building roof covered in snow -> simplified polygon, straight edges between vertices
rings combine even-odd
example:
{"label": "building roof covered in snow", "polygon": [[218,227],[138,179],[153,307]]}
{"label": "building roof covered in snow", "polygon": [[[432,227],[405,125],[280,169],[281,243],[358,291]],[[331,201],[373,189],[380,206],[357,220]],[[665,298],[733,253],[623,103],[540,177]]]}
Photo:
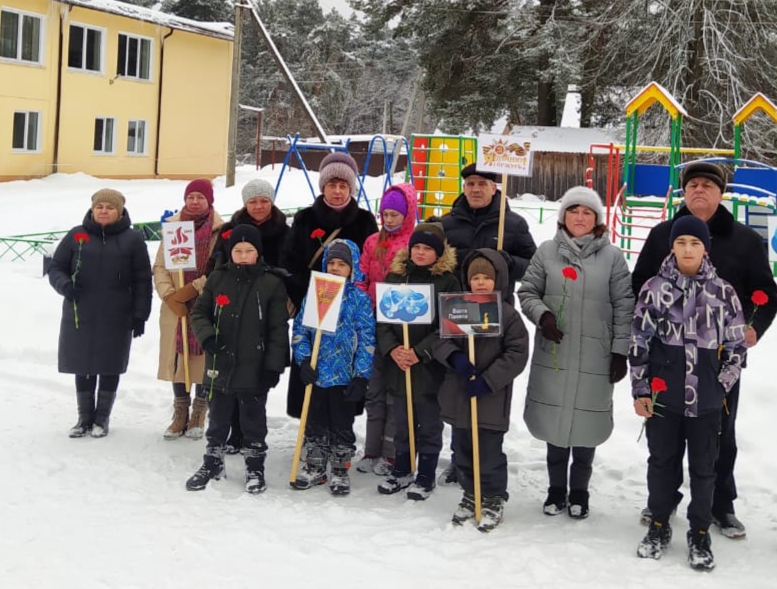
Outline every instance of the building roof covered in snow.
{"label": "building roof covered in snow", "polygon": [[64,3],[118,15],[193,33],[230,40],[234,38],[232,23],[211,23],[201,22],[177,16],[159,11],[114,0],[58,0]]}
{"label": "building roof covered in snow", "polygon": [[568,127],[533,126],[513,126],[509,136],[517,136],[528,139],[531,143],[531,149],[535,152],[578,153],[588,153],[591,144],[623,143],[624,139],[621,131],[614,129],[576,128]]}

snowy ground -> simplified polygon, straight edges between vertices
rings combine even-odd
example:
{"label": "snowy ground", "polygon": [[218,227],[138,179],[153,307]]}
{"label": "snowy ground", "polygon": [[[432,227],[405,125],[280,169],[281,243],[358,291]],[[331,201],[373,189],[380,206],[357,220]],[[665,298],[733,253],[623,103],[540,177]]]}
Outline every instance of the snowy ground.
{"label": "snowy ground", "polygon": [[[752,350],[744,377],[739,421],[738,514],[748,527],[748,540],[732,542],[713,531],[713,548],[718,566],[710,575],[692,572],[685,563],[684,516],[676,517],[674,545],[660,561],[641,561],[634,550],[645,529],[638,524],[638,512],[645,503],[645,442],[636,443],[640,422],[632,410],[628,383],[620,382],[615,393],[615,432],[598,451],[591,486],[591,516],[583,521],[543,516],[541,506],[547,485],[543,444],[528,436],[521,417],[528,373],[516,380],[512,429],[506,438],[511,496],[503,525],[487,536],[471,527],[455,528],[449,520],[461,493],[457,488],[440,488],[424,503],[407,502],[403,495],[388,497],[376,493],[377,476],[352,473],[352,495],[334,499],[325,487],[295,492],[287,484],[298,422],[285,416],[285,376],[269,398],[268,490],[257,498],[244,494],[241,457],[228,457],[228,479],[213,483],[203,493],[186,492],[183,482],[199,466],[205,441],[161,439],[172,409],[170,384],[157,381],[158,299],[144,337],[134,341],[129,372],[122,379],[109,438],[70,440],[65,433],[76,420],[72,377],[56,371],[57,339],[61,300],[42,277],[40,256],[26,262],[0,262],[0,300],[6,313],[0,338],[0,378],[5,384],[5,408],[0,417],[1,473],[0,587],[7,588],[155,588],[200,586],[323,587],[572,587],[611,588],[672,587],[775,587],[777,541],[777,477],[775,473],[773,395],[769,364],[777,351],[774,332]],[[0,184],[0,235],[69,228],[80,221],[96,188],[109,185],[126,193],[133,220],[157,220],[164,210],[181,207],[184,181],[105,181],[81,175],[60,175],[39,180]],[[279,206],[308,205],[311,197],[299,171],[283,179]],[[224,189],[223,177],[216,182],[216,208],[228,214],[240,206],[239,187],[256,173],[243,167],[236,188]],[[536,202],[525,213],[537,243],[553,235],[555,218],[546,209],[541,225]],[[355,424],[360,444],[364,437],[364,417]],[[378,198],[381,184],[377,180],[369,196]],[[272,180],[279,170],[259,172]]]}

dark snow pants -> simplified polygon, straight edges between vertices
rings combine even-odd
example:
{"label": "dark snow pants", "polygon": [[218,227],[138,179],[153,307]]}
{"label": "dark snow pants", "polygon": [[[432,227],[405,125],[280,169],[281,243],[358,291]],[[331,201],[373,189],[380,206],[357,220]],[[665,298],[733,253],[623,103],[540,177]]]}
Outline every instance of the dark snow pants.
{"label": "dark snow pants", "polygon": [[[592,473],[592,465],[595,454],[595,448],[581,447],[559,447],[547,442],[547,449],[546,460],[550,487],[558,487],[571,490],[582,490],[587,491]],[[572,457],[571,467],[569,463],[570,453]]]}
{"label": "dark snow pants", "polygon": [[320,388],[314,385],[312,391],[307,419],[305,434],[308,443],[320,447],[328,455],[330,447],[335,452],[346,453],[346,448],[351,454],[355,449],[355,435],[353,429],[355,404],[344,400],[344,386],[339,386]]}
{"label": "dark snow pants", "polygon": [[[507,487],[508,478],[507,467],[507,458],[503,451],[503,443],[505,432],[478,428],[480,467],[481,493],[484,498],[497,497],[508,498]],[[453,428],[453,448],[456,458],[455,465],[457,469],[458,480],[463,490],[474,495],[474,473],[473,454],[471,430],[467,428]]]}
{"label": "dark snow pants", "polygon": [[737,493],[734,472],[735,463],[737,455],[737,449],[735,425],[737,412],[740,386],[739,379],[727,395],[727,405],[728,413],[724,407],[721,416],[721,429],[718,455],[715,465],[716,477],[713,498],[712,512],[717,516],[722,516],[729,513],[734,513],[733,501],[737,498]]}
{"label": "dark snow pants", "polygon": [[394,401],[393,397],[387,394],[384,383],[383,373],[386,360],[381,354],[374,354],[373,368],[365,401],[365,409],[367,416],[364,455],[374,457],[381,456],[394,459],[394,435],[395,425],[394,415],[391,405]]}
{"label": "dark snow pants", "polygon": [[239,394],[226,394],[214,389],[212,397],[209,402],[209,422],[206,434],[207,448],[224,448],[230,431],[235,404],[239,404],[240,423],[243,434],[243,448],[265,452],[267,448],[266,442],[267,430],[266,407],[267,393],[253,395],[244,391]]}
{"label": "dark snow pants", "polygon": [[[442,445],[442,439],[443,423],[440,418],[440,409],[436,397],[422,396],[413,402],[413,410],[415,441],[415,449],[418,454],[430,454],[439,455]],[[396,453],[409,453],[409,434],[407,414],[407,404],[404,397],[395,397],[392,407],[394,412],[395,426],[395,434],[394,438]]]}

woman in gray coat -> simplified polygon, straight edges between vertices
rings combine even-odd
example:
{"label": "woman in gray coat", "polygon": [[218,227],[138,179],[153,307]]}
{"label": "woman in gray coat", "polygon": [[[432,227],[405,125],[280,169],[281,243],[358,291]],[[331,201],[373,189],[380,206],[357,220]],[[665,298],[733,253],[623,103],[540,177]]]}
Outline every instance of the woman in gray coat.
{"label": "woman in gray coat", "polygon": [[524,414],[524,419],[531,434],[547,443],[547,464],[550,484],[543,510],[547,515],[558,515],[567,507],[570,517],[581,519],[588,516],[588,488],[596,446],[607,440],[613,428],[613,385],[626,375],[629,332],[635,300],[630,289],[630,274],[621,251],[608,242],[601,199],[595,191],[584,187],[575,187],[564,193],[559,211],[558,230],[554,238],[543,243],[532,258],[518,293],[523,313],[537,326]]}

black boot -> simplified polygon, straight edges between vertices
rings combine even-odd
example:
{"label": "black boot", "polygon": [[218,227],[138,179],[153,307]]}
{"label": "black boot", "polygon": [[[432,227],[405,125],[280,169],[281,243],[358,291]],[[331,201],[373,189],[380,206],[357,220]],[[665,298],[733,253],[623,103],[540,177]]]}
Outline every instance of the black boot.
{"label": "black boot", "polygon": [[333,495],[346,495],[350,493],[350,480],[348,472],[353,454],[353,450],[349,447],[345,446],[338,446],[331,448],[331,475],[329,483],[330,491]]}
{"label": "black boot", "polygon": [[414,483],[409,488],[407,492],[407,498],[414,500],[423,500],[427,499],[435,487],[435,477],[439,454],[420,454],[418,462],[418,473]]}
{"label": "black boot", "polygon": [[111,412],[116,396],[116,392],[99,390],[97,394],[97,402],[94,415],[94,424],[91,433],[92,437],[99,438],[107,436],[109,432],[109,424]]}
{"label": "black boot", "polygon": [[78,422],[69,430],[69,438],[79,438],[88,435],[92,429],[95,415],[95,396],[94,391],[77,391]]}
{"label": "black boot", "polygon": [[264,473],[264,466],[266,455],[266,451],[254,448],[247,448],[243,450],[246,472],[246,477],[245,490],[251,494],[258,494],[266,490],[266,485]]}
{"label": "black boot", "polygon": [[192,491],[203,490],[211,479],[219,480],[222,476],[226,477],[224,470],[223,452],[223,448],[218,447],[216,448],[208,448],[203,458],[203,465],[187,480],[186,485],[187,490]]}

